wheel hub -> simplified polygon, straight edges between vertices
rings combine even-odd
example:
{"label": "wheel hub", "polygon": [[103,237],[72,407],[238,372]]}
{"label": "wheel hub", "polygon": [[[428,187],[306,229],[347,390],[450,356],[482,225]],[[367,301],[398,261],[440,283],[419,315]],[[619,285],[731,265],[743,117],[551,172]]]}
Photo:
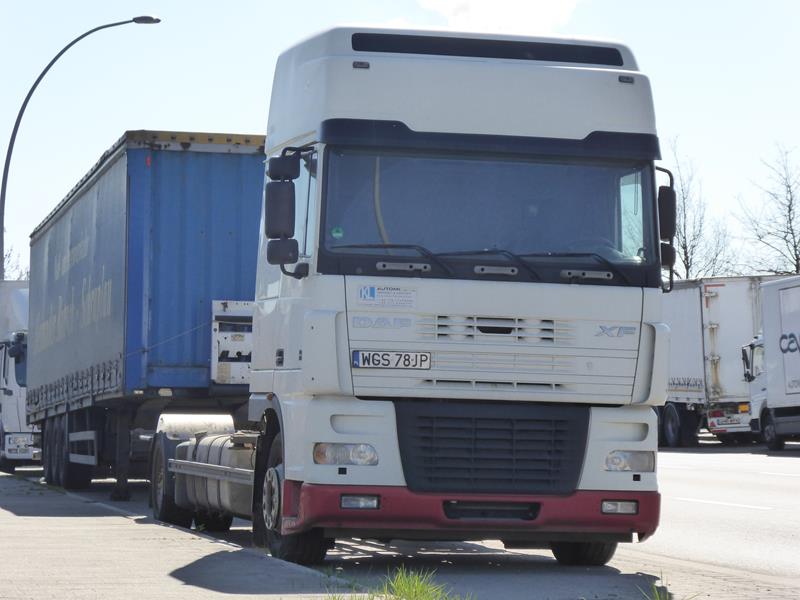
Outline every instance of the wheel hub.
{"label": "wheel hub", "polygon": [[264,522],[268,530],[277,530],[279,521],[280,511],[280,492],[281,488],[280,481],[280,476],[275,468],[269,468],[266,472],[263,486],[262,487],[262,509]]}

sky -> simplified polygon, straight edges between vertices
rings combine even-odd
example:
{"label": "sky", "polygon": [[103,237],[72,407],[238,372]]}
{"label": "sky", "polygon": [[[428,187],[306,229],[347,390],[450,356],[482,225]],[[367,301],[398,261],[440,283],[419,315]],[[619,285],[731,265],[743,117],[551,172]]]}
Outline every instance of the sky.
{"label": "sky", "polygon": [[12,157],[5,218],[6,240],[27,264],[29,234],[125,130],[144,129],[261,134],[265,133],[273,69],[279,52],[305,37],[340,23],[539,35],[577,36],[621,41],[630,46],[653,87],[659,138],[666,168],[674,166],[670,148],[676,139],[681,156],[693,163],[712,216],[729,222],[732,234],[737,235],[741,203],[758,208],[766,175],[763,161],[773,158],[779,145],[795,152],[795,163],[800,165],[800,78],[796,64],[800,56],[800,2],[789,0],[730,0],[726,2],[623,0],[305,0],[301,2],[266,0],[149,0],[70,0],[0,0],[0,159],[5,159],[5,150],[19,106],[39,72],[66,43],[94,26],[149,13],[164,19],[159,25],[128,25],[92,34],[67,52],[44,78],[25,112]]}

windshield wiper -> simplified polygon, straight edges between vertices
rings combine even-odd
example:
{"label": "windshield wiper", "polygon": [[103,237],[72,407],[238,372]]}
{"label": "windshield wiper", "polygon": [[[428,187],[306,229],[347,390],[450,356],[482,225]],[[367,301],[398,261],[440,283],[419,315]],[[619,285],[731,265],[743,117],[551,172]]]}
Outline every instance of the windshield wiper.
{"label": "windshield wiper", "polygon": [[495,248],[488,248],[486,249],[471,250],[448,252],[441,252],[436,254],[436,256],[458,256],[481,255],[499,255],[504,256],[519,266],[537,280],[541,281],[540,275],[519,255],[508,250]]}
{"label": "windshield wiper", "polygon": [[603,255],[595,252],[551,252],[549,253],[533,253],[521,255],[527,257],[583,258],[593,258],[599,262],[615,275],[627,284],[631,284],[630,280],[624,272],[617,266]]}
{"label": "windshield wiper", "polygon": [[422,246],[413,244],[387,244],[379,243],[377,244],[352,244],[336,245],[329,247],[332,249],[412,249],[416,251],[421,255],[429,259],[443,270],[450,276],[454,276],[454,273],[450,267],[435,254],[428,249]]}

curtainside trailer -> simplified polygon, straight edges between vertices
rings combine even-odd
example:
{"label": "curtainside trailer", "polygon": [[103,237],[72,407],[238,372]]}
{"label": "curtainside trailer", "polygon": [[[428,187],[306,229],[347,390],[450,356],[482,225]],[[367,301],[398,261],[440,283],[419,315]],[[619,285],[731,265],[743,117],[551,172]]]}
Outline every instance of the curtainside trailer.
{"label": "curtainside trailer", "polygon": [[249,334],[251,318],[247,302],[253,300],[264,163],[264,136],[127,131],[31,234],[30,328],[26,354],[18,359],[27,363],[27,420],[41,428],[45,479],[71,489],[88,485],[94,475],[115,476],[114,497],[127,498],[127,477],[146,474],[151,441],[161,411],[217,411],[232,415],[247,402],[247,378],[235,375],[249,367],[249,354],[224,345]]}

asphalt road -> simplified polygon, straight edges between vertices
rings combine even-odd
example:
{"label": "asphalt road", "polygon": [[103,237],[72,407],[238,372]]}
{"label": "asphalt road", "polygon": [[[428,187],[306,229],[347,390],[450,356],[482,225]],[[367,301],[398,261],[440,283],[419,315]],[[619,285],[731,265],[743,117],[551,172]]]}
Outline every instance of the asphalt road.
{"label": "asphalt road", "polygon": [[[770,454],[761,446],[727,448],[705,440],[698,449],[660,452],[659,475],[662,498],[662,516],[660,530],[647,542],[622,546],[607,568],[566,568],[558,566],[548,551],[504,550],[500,542],[425,544],[394,543],[386,545],[360,540],[340,540],[319,571],[369,589],[380,584],[387,572],[401,565],[414,570],[433,570],[437,580],[461,595],[483,600],[498,598],[644,599],[653,596],[653,587],[670,590],[673,600],[693,598],[749,599],[800,598],[800,444],[790,444],[784,452]],[[110,482],[96,482],[91,490],[75,496],[83,501],[111,507],[133,515],[149,515],[144,482],[134,483],[134,499],[124,503],[108,501]],[[217,536],[228,543],[248,548],[250,544],[249,523],[237,520],[230,532]],[[39,473],[31,471],[26,477],[38,482]]]}

